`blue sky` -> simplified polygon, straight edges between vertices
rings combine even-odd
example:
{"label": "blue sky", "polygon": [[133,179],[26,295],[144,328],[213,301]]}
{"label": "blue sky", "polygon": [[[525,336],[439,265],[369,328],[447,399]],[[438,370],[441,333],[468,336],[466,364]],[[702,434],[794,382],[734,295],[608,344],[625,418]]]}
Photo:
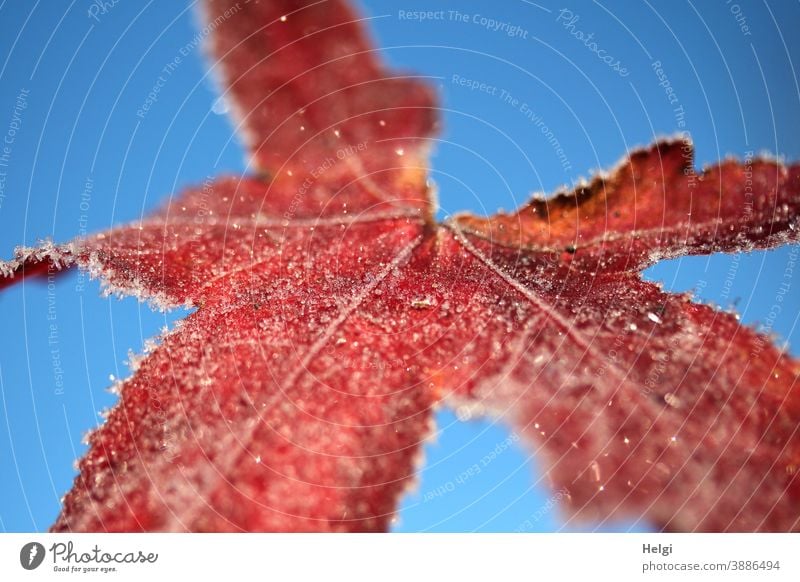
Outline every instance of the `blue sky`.
{"label": "blue sky", "polygon": [[[533,191],[548,191],[617,161],[628,149],[685,128],[696,144],[698,167],[729,154],[766,151],[800,160],[800,90],[794,63],[800,63],[800,41],[790,25],[800,22],[800,4],[787,2],[627,3],[436,2],[400,1],[391,6],[374,0],[362,2],[371,29],[391,65],[431,77],[442,98],[444,129],[433,160],[443,216],[465,208],[484,214],[517,206]],[[61,241],[137,218],[186,185],[211,175],[244,170],[244,153],[217,101],[214,80],[207,76],[200,50],[193,48],[169,76],[145,116],[136,116],[165,66],[196,38],[197,13],[190,3],[121,2],[102,10],[89,0],[62,4],[5,1],[0,7],[0,133],[13,139],[0,175],[0,253],[9,258],[14,247],[48,237]],[[183,313],[158,314],[132,299],[101,298],[98,284],[71,273],[50,286],[29,282],[0,294],[0,487],[0,531],[40,531],[53,521],[74,476],[73,462],[84,450],[82,435],[102,421],[101,411],[116,400],[106,389],[115,378],[126,378],[128,352],[141,353],[145,341]],[[418,492],[405,498],[396,531],[552,531],[566,527],[593,530],[593,524],[564,524],[554,506],[558,495],[547,490],[525,445],[492,421],[459,423],[451,413],[441,413],[437,441],[427,446]],[[790,249],[740,256],[693,257],[658,265],[645,274],[675,290],[698,289],[700,299],[738,310],[747,325],[767,319]],[[797,354],[800,292],[793,288],[772,331]],[[590,35],[614,61],[610,67],[572,33],[575,29]],[[469,468],[497,447],[503,451],[477,473]],[[443,15],[422,22],[408,14],[433,8]],[[533,116],[553,131],[561,150],[546,138]],[[645,529],[646,523],[604,525],[612,530]]]}

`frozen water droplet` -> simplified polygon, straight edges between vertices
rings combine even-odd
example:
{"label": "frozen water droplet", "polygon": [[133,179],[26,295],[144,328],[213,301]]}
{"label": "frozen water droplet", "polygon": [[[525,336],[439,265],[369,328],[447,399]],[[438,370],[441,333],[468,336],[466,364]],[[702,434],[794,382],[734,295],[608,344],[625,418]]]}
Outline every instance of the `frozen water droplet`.
{"label": "frozen water droplet", "polygon": [[593,477],[595,481],[599,482],[601,478],[600,471],[600,467],[598,462],[597,461],[593,461],[591,465],[591,469]]}
{"label": "frozen water droplet", "polygon": [[647,315],[648,319],[653,322],[657,324],[663,323],[662,322],[661,318],[654,313],[650,312]]}
{"label": "frozen water droplet", "polygon": [[431,307],[435,304],[432,298],[428,296],[423,298],[419,298],[412,300],[411,305],[414,309],[426,309]]}
{"label": "frozen water droplet", "polygon": [[212,106],[212,112],[218,115],[223,115],[227,114],[230,110],[230,106],[227,100],[223,95],[216,100]]}
{"label": "frozen water droplet", "polygon": [[480,403],[471,403],[469,404],[463,404],[457,407],[456,408],[455,412],[458,419],[463,422],[468,421],[485,414],[485,407]]}

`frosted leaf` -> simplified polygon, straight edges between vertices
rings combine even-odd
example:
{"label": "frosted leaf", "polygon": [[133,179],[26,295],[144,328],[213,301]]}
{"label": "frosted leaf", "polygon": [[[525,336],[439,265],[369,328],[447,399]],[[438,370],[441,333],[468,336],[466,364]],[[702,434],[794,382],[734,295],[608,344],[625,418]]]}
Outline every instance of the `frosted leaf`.
{"label": "frosted leaf", "polygon": [[[251,177],[221,177],[190,188],[144,220],[70,243],[18,249],[13,260],[0,264],[0,286],[76,266],[99,278],[106,293],[136,297],[162,309],[188,305],[196,310],[129,360],[133,375],[115,386],[121,397],[101,428],[90,435],[78,478],[53,529],[57,531],[381,531],[391,526],[399,496],[412,485],[434,408],[447,403],[462,421],[488,414],[507,423],[535,449],[553,487],[570,492],[560,498],[563,512],[594,522],[620,517],[641,519],[667,530],[796,530],[800,519],[797,473],[798,363],[734,317],[642,281],[639,272],[656,260],[689,254],[769,248],[799,239],[800,167],[760,158],[750,164],[754,193],[751,213],[741,216],[747,182],[742,165],[730,159],[695,173],[688,143],[673,138],[633,152],[616,167],[551,198],[536,197],[516,212],[485,218],[459,214],[441,225],[434,222],[435,198],[426,171],[431,138],[438,126],[434,92],[418,78],[388,72],[368,42],[360,19],[340,0],[302,5],[278,0],[238,4],[210,33],[210,46],[259,173]],[[212,23],[231,6],[216,0],[205,11]]]}

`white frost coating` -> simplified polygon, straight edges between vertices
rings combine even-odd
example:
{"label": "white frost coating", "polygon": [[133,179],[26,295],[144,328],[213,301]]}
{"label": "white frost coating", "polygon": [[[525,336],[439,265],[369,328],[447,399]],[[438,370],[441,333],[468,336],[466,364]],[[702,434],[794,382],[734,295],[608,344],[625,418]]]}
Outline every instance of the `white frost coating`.
{"label": "white frost coating", "polygon": [[[141,353],[139,355],[131,349],[128,350],[126,363],[131,373],[127,378],[121,379],[111,376],[112,383],[107,389],[108,392],[118,397],[122,396],[123,389],[126,383],[135,376],[144,360],[148,358],[163,342],[170,334],[175,332],[179,326],[176,325],[174,330],[169,330],[166,326],[162,327],[161,332],[154,337],[146,339]],[[104,420],[108,417],[103,416]]]}
{"label": "white frost coating", "polygon": [[482,401],[476,400],[475,401],[465,400],[462,402],[457,402],[454,398],[451,403],[454,407],[455,413],[458,420],[465,422],[486,416],[492,415]]}
{"label": "white frost coating", "polygon": [[760,150],[753,159],[753,161],[772,163],[778,164],[781,168],[785,170],[785,166],[787,162],[787,159],[785,155],[773,153],[768,150]]}
{"label": "white frost coating", "polygon": [[122,390],[125,380],[120,379],[112,380],[112,384],[106,388],[106,391],[111,394],[118,397],[121,395]]}
{"label": "white frost coating", "polygon": [[142,362],[152,354],[161,344],[166,337],[171,333],[167,327],[165,326],[158,335],[153,338],[149,338],[145,340],[142,353],[138,354],[131,349],[128,350],[128,358],[125,363],[134,375],[140,367]]}
{"label": "white frost coating", "polygon": [[[589,169],[590,180],[582,176],[574,180],[572,186],[564,185],[559,186],[550,194],[538,190],[530,195],[529,201],[525,205],[535,201],[540,202],[550,201],[560,196],[571,196],[576,189],[586,188],[595,180],[607,181],[628,164],[632,155],[650,150],[653,144],[632,147],[614,164],[608,169],[603,168]],[[694,159],[694,150],[693,142],[680,133],[656,136],[654,144],[663,144],[686,143],[692,148],[692,163]],[[462,213],[457,213],[453,218],[458,218]],[[522,210],[520,206],[516,211]],[[764,155],[759,153],[759,158]]]}
{"label": "white frost coating", "polygon": [[20,246],[14,249],[14,258],[8,261],[0,261],[0,277],[12,279],[23,266],[48,261],[59,271],[75,265],[88,273],[92,279],[100,279],[103,296],[114,295],[118,297],[133,296],[142,302],[147,302],[153,309],[163,312],[179,307],[192,308],[196,306],[190,302],[177,303],[163,292],[156,292],[146,288],[142,282],[136,281],[122,285],[116,285],[110,282],[116,273],[113,269],[102,263],[97,252],[92,252],[85,256],[81,256],[86,250],[81,241],[77,241],[56,245],[49,238],[39,242],[38,246],[30,247]]}
{"label": "white frost coating", "polygon": [[[485,394],[481,394],[482,390],[479,388],[474,396],[462,396],[455,393],[448,394],[443,400],[443,404],[453,411],[459,421],[464,422],[483,419],[488,419],[492,421],[496,421],[501,420],[507,417],[508,410],[494,404],[490,398],[484,398]],[[502,377],[504,374],[498,374],[485,382],[485,385],[492,386],[498,376]]]}
{"label": "white frost coating", "polygon": [[38,246],[32,247],[19,246],[14,249],[14,259],[7,261],[0,261],[0,276],[7,278],[13,278],[18,270],[26,263],[36,263],[48,260],[59,270],[66,268],[75,263],[75,257],[79,250],[78,244],[74,242],[56,246],[50,239],[40,240]]}
{"label": "white frost coating", "polygon": [[89,254],[88,258],[79,260],[79,266],[87,271],[92,279],[97,279],[101,282],[102,295],[106,297],[113,295],[119,298],[130,296],[136,297],[139,301],[147,304],[156,311],[165,312],[178,307],[192,308],[196,306],[189,300],[182,303],[175,301],[162,291],[156,291],[146,287],[142,281],[135,279],[124,284],[115,284],[111,282],[115,274],[114,270],[101,261],[98,253],[94,252]]}

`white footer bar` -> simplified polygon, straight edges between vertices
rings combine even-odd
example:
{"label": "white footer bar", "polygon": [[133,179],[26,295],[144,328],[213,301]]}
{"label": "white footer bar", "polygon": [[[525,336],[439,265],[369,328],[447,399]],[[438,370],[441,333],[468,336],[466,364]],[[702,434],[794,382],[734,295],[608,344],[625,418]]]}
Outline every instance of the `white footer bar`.
{"label": "white footer bar", "polygon": [[339,535],[319,534],[4,534],[0,536],[0,572],[2,580],[47,580],[51,579],[140,580],[149,576],[165,577],[195,575],[206,579],[238,580],[257,575],[267,580],[332,581],[396,581],[448,579],[460,582],[475,580],[568,580],[588,577],[615,580],[800,580],[800,534],[343,534]]}

